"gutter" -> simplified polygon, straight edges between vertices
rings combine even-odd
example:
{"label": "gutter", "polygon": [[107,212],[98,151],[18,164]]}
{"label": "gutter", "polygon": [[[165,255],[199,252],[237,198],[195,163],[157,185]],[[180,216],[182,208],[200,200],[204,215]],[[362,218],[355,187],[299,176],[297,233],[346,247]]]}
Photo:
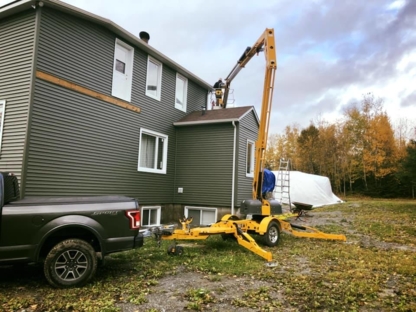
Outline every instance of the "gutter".
{"label": "gutter", "polygon": [[234,124],[235,121],[239,121],[240,120],[234,118],[232,119],[213,120],[198,121],[180,122],[174,122],[173,125],[176,126],[182,126],[197,125],[206,124],[225,123],[231,122]]}

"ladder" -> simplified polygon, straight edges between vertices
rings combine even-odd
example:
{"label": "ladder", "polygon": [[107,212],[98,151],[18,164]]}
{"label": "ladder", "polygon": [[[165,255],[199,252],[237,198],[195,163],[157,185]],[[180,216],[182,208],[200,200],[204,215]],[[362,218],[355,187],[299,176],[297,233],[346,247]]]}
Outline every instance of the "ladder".
{"label": "ladder", "polygon": [[290,162],[289,158],[288,160],[281,158],[279,164],[279,168],[278,173],[276,179],[276,183],[275,190],[276,198],[279,199],[282,205],[288,205],[290,211],[292,207],[290,196]]}

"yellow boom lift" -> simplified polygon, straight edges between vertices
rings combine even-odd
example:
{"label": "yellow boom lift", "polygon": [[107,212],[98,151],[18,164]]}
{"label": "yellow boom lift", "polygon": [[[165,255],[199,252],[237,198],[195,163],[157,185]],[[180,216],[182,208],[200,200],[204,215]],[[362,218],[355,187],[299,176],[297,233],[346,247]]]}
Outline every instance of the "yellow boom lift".
{"label": "yellow boom lift", "polygon": [[286,220],[295,214],[283,214],[281,204],[276,200],[267,200],[262,193],[264,156],[267,145],[268,133],[271,109],[275,75],[277,65],[275,47],[274,29],[266,29],[252,47],[247,48],[225,80],[225,84],[220,89],[216,89],[216,95],[219,100],[219,105],[226,107],[231,82],[240,71],[254,56],[264,51],[266,62],[263,96],[262,100],[258,138],[255,144],[255,163],[252,193],[252,198],[243,201],[240,210],[247,218],[241,219],[234,215],[227,214],[219,221],[207,227],[200,227],[190,228],[191,218],[185,218],[180,221],[182,229],[175,229],[170,226],[159,228],[153,231],[158,240],[175,240],[175,244],[169,247],[168,254],[183,254],[183,248],[176,245],[176,240],[203,240],[213,235],[221,235],[225,238],[232,237],[236,239],[237,243],[267,260],[267,265],[273,265],[271,252],[263,250],[249,234],[257,234],[263,237],[266,245],[272,247],[277,245],[281,231],[300,237],[347,241],[345,235],[328,234],[310,227],[291,224]]}

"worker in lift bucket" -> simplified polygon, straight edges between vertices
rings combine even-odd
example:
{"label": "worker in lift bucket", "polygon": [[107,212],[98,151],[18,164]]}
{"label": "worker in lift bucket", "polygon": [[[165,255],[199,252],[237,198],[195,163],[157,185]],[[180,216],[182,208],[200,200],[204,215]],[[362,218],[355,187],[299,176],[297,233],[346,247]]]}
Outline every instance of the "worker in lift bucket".
{"label": "worker in lift bucket", "polygon": [[218,78],[220,79],[216,82],[215,83],[213,87],[214,89],[218,89],[222,88],[223,84],[222,78]]}
{"label": "worker in lift bucket", "polygon": [[216,105],[219,106],[223,104],[222,101],[222,87],[224,86],[223,82],[221,78],[219,78],[219,80],[214,84],[213,88],[215,89],[216,101]]}

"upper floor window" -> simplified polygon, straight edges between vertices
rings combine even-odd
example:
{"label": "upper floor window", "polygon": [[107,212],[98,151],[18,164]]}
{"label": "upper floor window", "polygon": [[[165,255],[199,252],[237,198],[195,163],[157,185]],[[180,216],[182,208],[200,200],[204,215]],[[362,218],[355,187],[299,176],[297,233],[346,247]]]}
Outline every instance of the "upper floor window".
{"label": "upper floor window", "polygon": [[132,79],[133,68],[134,50],[132,47],[118,39],[116,39],[115,45],[114,58],[113,71],[112,92],[112,96],[114,96],[129,102],[131,101]]}
{"label": "upper floor window", "polygon": [[167,158],[168,136],[153,131],[142,129],[140,131],[139,158],[138,156],[138,171],[148,172],[159,173],[165,174],[167,166]]}
{"label": "upper floor window", "polygon": [[153,58],[149,56],[148,59],[147,69],[146,88],[146,95],[160,101],[161,93],[162,68],[162,63]]}
{"label": "upper floor window", "polygon": [[187,88],[188,82],[187,78],[186,78],[181,75],[177,73],[176,76],[176,81],[175,102],[175,108],[176,108],[182,111],[186,112],[187,96]]}
{"label": "upper floor window", "polygon": [[0,100],[0,151],[1,149],[2,141],[3,137],[4,121],[5,112],[6,100]]}
{"label": "upper floor window", "polygon": [[253,177],[254,175],[254,155],[255,145],[253,141],[249,140],[247,140],[246,159],[246,176],[249,177]]}

